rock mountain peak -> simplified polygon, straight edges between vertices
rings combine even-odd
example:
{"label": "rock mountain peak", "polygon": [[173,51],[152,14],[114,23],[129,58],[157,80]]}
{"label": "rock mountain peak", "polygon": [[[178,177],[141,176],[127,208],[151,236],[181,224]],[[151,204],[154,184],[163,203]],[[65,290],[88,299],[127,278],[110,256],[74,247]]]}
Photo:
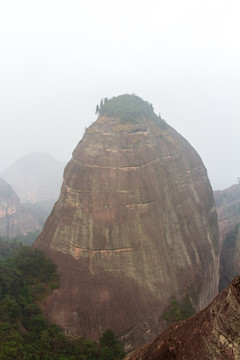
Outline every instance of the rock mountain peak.
{"label": "rock mountain peak", "polygon": [[62,285],[46,301],[45,312],[49,319],[59,324],[69,335],[83,335],[89,338],[97,339],[108,327],[123,341],[128,350],[150,341],[167,326],[162,314],[174,298],[180,301],[187,293],[197,309],[206,306],[217,293],[219,278],[218,265],[219,261],[217,219],[212,191],[205,168],[200,157],[188,142],[154,113],[152,105],[133,95],[124,95],[108,100],[102,100],[96,110],[99,114],[98,118],[88,129],[74,151],[72,159],[65,168],[62,188],[59,199],[45,225],[43,232],[33,245],[48,254],[57,265]]}

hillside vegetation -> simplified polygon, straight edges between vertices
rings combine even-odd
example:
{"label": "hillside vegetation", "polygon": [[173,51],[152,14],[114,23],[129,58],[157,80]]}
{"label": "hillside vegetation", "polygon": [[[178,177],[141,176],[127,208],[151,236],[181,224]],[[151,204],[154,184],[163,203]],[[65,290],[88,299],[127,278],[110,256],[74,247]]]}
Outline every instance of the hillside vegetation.
{"label": "hillside vegetation", "polygon": [[101,100],[100,104],[96,106],[96,113],[102,116],[113,117],[118,117],[121,122],[135,122],[140,119],[147,118],[158,118],[154,112],[153,105],[137,96],[136,95],[124,94],[110,99],[106,98]]}
{"label": "hillside vegetation", "polygon": [[67,338],[62,332],[60,328],[54,324],[49,323],[42,313],[39,305],[47,294],[58,287],[58,277],[55,270],[55,265],[40,251],[26,247],[20,246],[17,252],[14,256],[0,260],[0,360],[20,359],[30,360],[72,360],[76,359],[81,360],[106,360],[121,359],[124,355],[122,345],[115,339],[111,330],[107,330],[100,339],[98,343],[88,340],[84,338],[72,339]]}

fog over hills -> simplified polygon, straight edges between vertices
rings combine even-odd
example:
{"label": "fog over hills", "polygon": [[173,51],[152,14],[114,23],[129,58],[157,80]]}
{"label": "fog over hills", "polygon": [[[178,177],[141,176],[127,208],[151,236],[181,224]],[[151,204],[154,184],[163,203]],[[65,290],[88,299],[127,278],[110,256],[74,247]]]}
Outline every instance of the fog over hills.
{"label": "fog over hills", "polygon": [[33,233],[37,231],[42,229],[42,224],[38,217],[32,211],[25,208],[21,203],[18,197],[10,185],[0,178],[0,236],[9,238],[13,238],[20,234],[26,235],[28,233]]}
{"label": "fog over hills", "polygon": [[103,98],[125,93],[135,93],[154,104],[155,111],[188,140],[201,156],[208,172],[214,190],[224,189],[235,183],[240,174],[239,159],[240,108],[239,103],[240,84],[239,1],[213,0],[129,1],[113,2],[109,0],[82,2],[75,0],[43,0],[38,2],[29,0],[0,1],[0,30],[3,35],[0,40],[0,95],[1,99],[0,116],[1,121],[0,144],[0,172],[20,157],[35,151],[44,151],[66,161],[70,160],[72,151],[88,126],[92,123],[96,104]]}
{"label": "fog over hills", "polygon": [[20,198],[22,202],[34,203],[48,201],[56,201],[59,195],[61,184],[62,184],[63,170],[66,164],[65,162],[56,160],[55,158],[48,154],[43,152],[34,152],[19,159],[4,171],[0,173],[0,177],[1,177],[12,186]]}

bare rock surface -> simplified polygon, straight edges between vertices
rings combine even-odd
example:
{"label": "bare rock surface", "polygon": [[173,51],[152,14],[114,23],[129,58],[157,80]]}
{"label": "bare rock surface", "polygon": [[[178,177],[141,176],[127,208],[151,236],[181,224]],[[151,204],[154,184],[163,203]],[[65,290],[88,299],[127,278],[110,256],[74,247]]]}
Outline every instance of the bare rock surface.
{"label": "bare rock surface", "polygon": [[41,230],[42,228],[41,224],[37,217],[32,213],[28,211],[23,208],[18,197],[10,185],[6,183],[3,179],[0,179],[0,236],[12,238],[20,234],[26,235],[29,232],[34,232],[37,230]]}
{"label": "bare rock surface", "polygon": [[232,281],[230,286],[217,296],[208,307],[201,311],[197,314],[190,318],[174,324],[166,330],[151,343],[137,350],[125,357],[125,360],[203,360],[207,359],[212,360],[240,360],[240,339],[239,335],[240,319],[240,276]]}
{"label": "bare rock surface", "polygon": [[240,222],[231,232],[227,234],[224,240],[221,253],[220,260],[220,283],[219,287],[220,291],[229,285],[232,279],[240,274]]}
{"label": "bare rock surface", "polygon": [[214,191],[214,195],[217,212],[218,213],[219,231],[220,247],[221,249],[226,234],[233,230],[238,223],[240,223],[240,184],[236,184],[224,190],[220,191]]}
{"label": "bare rock surface", "polygon": [[236,184],[226,189],[221,191],[214,191],[214,195],[218,217],[219,228],[220,248],[220,282],[219,287],[220,291],[230,284],[231,280],[236,276],[240,274],[240,184]]}
{"label": "bare rock surface", "polygon": [[[75,336],[82,335],[96,340],[109,327],[119,339],[123,340],[127,351],[150,341],[166,327],[166,323],[162,316],[173,298],[180,300],[188,293],[195,307],[201,310],[217,295],[219,279],[219,263],[217,218],[212,191],[205,168],[198,154],[186,140],[160,118],[154,114],[150,105],[134,95],[124,95],[107,101],[111,111],[101,111],[97,120],[90,126],[74,151],[72,159],[65,168],[63,183],[59,199],[52,211],[41,234],[34,245],[52,258],[57,265],[62,285],[45,301],[45,314],[64,329],[67,334]],[[131,111],[137,103],[144,111]],[[132,107],[122,115],[121,110],[125,105]]]}

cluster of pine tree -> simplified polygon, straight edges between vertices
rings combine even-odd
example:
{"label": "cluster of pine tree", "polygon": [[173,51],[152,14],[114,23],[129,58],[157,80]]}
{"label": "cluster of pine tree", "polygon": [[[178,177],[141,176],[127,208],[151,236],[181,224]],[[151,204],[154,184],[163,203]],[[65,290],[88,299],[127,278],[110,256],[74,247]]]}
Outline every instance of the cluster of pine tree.
{"label": "cluster of pine tree", "polygon": [[154,110],[152,104],[146,101],[135,95],[125,94],[110,99],[106,98],[102,99],[101,100],[100,104],[96,106],[96,114],[103,116],[114,117],[118,117],[121,122],[134,122],[140,120],[144,118],[157,118],[156,114],[154,114]]}
{"label": "cluster of pine tree", "polygon": [[180,305],[174,298],[171,302],[171,305],[166,312],[163,313],[163,317],[168,323],[169,324],[188,318],[192,316],[196,313],[196,310],[192,304],[189,294],[186,294],[181,303]]}

